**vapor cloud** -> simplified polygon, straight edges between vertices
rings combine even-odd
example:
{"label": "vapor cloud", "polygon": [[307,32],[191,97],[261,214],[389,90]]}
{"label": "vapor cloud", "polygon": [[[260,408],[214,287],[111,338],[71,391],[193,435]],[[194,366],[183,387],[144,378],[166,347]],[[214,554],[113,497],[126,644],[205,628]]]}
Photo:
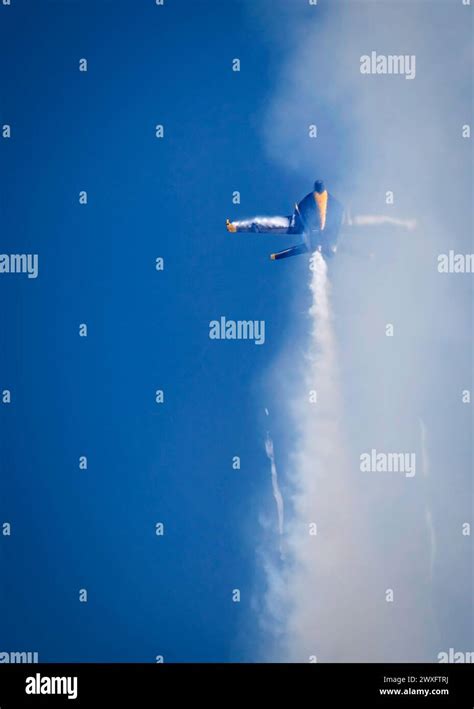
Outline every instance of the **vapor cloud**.
{"label": "vapor cloud", "polygon": [[[294,199],[310,189],[313,179],[323,176],[329,189],[356,213],[384,215],[381,220],[360,220],[353,243],[345,242],[329,270],[318,254],[308,278],[310,305],[301,341],[287,343],[277,364],[279,391],[283,380],[291,382],[277,401],[283,428],[293,433],[278,464],[290,494],[286,496],[285,536],[287,556],[284,564],[275,564],[268,554],[264,560],[267,585],[262,613],[262,656],[266,659],[290,661],[435,661],[441,646],[469,647],[473,642],[460,615],[470,613],[469,561],[463,550],[459,519],[469,518],[470,468],[469,423],[460,403],[461,382],[470,380],[471,286],[460,277],[442,281],[436,270],[438,252],[451,248],[470,251],[470,147],[462,141],[461,128],[470,112],[469,53],[471,38],[461,4],[419,2],[337,2],[326,13],[280,6],[284,16],[286,57],[272,102],[262,123],[267,153],[278,170],[294,176]],[[424,475],[408,478],[387,472],[360,472],[359,453],[370,449],[421,452]],[[416,55],[416,78],[402,82],[398,76],[361,76],[358,58],[373,51],[399,55]],[[440,517],[452,540],[449,549],[434,546]],[[264,24],[278,39],[282,18],[275,24],[266,14]],[[317,124],[318,138],[307,137],[310,124]],[[404,226],[404,234],[393,238],[390,228]],[[431,435],[420,434],[421,415]],[[448,607],[454,623],[442,624]],[[460,582],[456,588],[450,584],[453,572]],[[386,336],[386,324],[392,324],[394,335]],[[305,303],[309,292],[301,288],[301,301]],[[357,258],[350,252],[353,245],[360,251]]]}

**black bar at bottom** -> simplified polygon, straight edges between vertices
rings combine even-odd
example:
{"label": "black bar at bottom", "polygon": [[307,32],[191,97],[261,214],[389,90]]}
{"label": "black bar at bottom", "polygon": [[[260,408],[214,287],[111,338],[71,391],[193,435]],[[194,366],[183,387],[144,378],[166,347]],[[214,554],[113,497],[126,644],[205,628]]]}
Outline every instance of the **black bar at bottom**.
{"label": "black bar at bottom", "polygon": [[53,707],[65,704],[70,707],[108,706],[157,707],[188,700],[195,704],[215,701],[224,706],[229,700],[258,701],[255,690],[262,690],[261,699],[266,701],[280,700],[287,691],[294,705],[311,700],[311,705],[324,707],[361,702],[362,706],[419,706],[456,707],[470,709],[474,706],[474,667],[468,664],[211,664],[9,664],[0,665],[0,708],[5,709],[39,706]]}

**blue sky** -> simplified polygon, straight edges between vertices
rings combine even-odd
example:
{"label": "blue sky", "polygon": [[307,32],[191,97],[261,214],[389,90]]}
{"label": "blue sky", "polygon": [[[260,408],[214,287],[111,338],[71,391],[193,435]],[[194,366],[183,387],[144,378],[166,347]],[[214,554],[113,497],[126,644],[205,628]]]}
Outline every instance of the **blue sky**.
{"label": "blue sky", "polygon": [[[2,55],[12,70],[2,73],[2,121],[13,124],[12,139],[2,144],[2,161],[8,180],[2,194],[2,250],[39,253],[39,279],[1,281],[3,301],[11,304],[2,310],[2,387],[13,390],[13,405],[1,409],[3,432],[2,517],[12,523],[13,534],[1,548],[6,581],[2,589],[3,645],[37,650],[43,660],[151,660],[160,653],[168,660],[228,660],[235,656],[234,640],[243,612],[248,609],[254,561],[250,539],[258,527],[253,504],[263,483],[264,456],[256,426],[252,387],[276,346],[285,322],[284,282],[265,258],[273,246],[252,244],[245,250],[223,230],[225,218],[237,214],[230,199],[237,188],[252,210],[263,198],[271,208],[275,202],[275,186],[264,179],[269,167],[262,152],[257,117],[265,97],[262,88],[276,60],[247,20],[241,3],[169,3],[165,9],[149,3],[42,3],[2,8]],[[221,314],[236,318],[266,318],[268,343],[263,348],[247,342],[209,344],[208,322]],[[233,57],[239,55],[246,70],[237,75],[230,70]],[[284,189],[278,190],[275,208],[289,208]],[[231,590],[237,587],[243,592],[240,606],[231,602]],[[165,140],[154,139],[155,124],[165,124]],[[153,531],[157,521],[165,523],[165,537],[158,539]],[[78,589],[89,589],[88,605],[78,603]],[[153,267],[157,256],[165,258],[165,270],[158,274]],[[88,206],[77,204],[80,189],[88,189]],[[166,391],[162,407],[153,402],[157,388]],[[80,57],[89,59],[87,75],[77,71]],[[88,455],[88,471],[78,470],[79,455]],[[81,322],[88,323],[88,339],[77,337]],[[242,470],[232,470],[232,456],[241,456]]]}
{"label": "blue sky", "polygon": [[[1,193],[2,253],[39,253],[39,277],[33,281],[19,276],[2,279],[0,390],[12,390],[12,404],[0,407],[2,433],[0,518],[12,524],[12,535],[1,539],[2,584],[0,588],[2,650],[36,650],[44,661],[152,661],[159,653],[168,661],[227,661],[257,657],[256,606],[265,589],[256,551],[262,537],[262,519],[274,515],[268,465],[263,446],[265,405],[281,411],[272,421],[284,462],[290,454],[293,434],[285,408],[284,382],[295,374],[304,345],[307,269],[303,259],[274,264],[267,257],[283,240],[232,237],[225,232],[224,219],[258,213],[287,214],[316,177],[325,176],[346,196],[351,190],[360,196],[363,129],[350,119],[351,94],[336,91],[338,75],[322,72],[320,100],[302,108],[298,120],[278,108],[283,83],[290,90],[287,106],[298,106],[288,73],[303,36],[319,33],[338,12],[304,7],[293,15],[286,4],[167,0],[164,7],[122,0],[118,2],[18,2],[0,9],[0,50],[3,67],[0,122],[12,124],[12,139],[0,141],[4,186]],[[221,317],[266,320],[266,343],[261,348],[248,341],[210,342],[208,321]],[[334,270],[339,321],[349,325],[341,333],[340,348],[348,353],[357,336],[343,283],[356,278],[346,263]],[[331,138],[306,152],[284,135],[298,130],[314,112]],[[466,498],[469,451],[464,439],[460,446],[456,499]],[[449,338],[441,344],[432,327],[418,353],[451,351]],[[370,188],[382,180],[368,157],[364,166]],[[346,361],[346,390],[363,386]],[[443,595],[444,572],[437,586],[444,610],[457,602]],[[348,407],[348,426],[356,426],[357,408]],[[154,403],[155,389],[165,390],[165,404]],[[155,139],[155,124],[164,124],[165,139]],[[461,590],[457,601],[466,612],[469,597]],[[356,346],[356,364],[368,356],[366,349]],[[417,204],[412,192],[401,206],[406,210]],[[88,338],[78,337],[79,323],[88,323]],[[430,370],[429,382],[439,381],[441,366]],[[77,203],[80,189],[88,192],[88,206]],[[88,73],[77,71],[81,57],[88,58]],[[88,589],[88,604],[78,602],[80,588]],[[88,456],[88,470],[78,470],[80,455]],[[154,534],[157,521],[166,525],[162,539]],[[153,267],[159,255],[166,261],[163,273]],[[242,205],[232,205],[233,190],[240,190]],[[440,431],[448,418],[441,414],[433,426]],[[241,471],[231,468],[234,455],[241,456]],[[231,602],[235,587],[241,590],[241,604]],[[241,59],[241,72],[231,72],[234,57]],[[369,286],[359,294],[362,303],[370,300]],[[389,263],[390,250],[383,246],[383,268]],[[460,356],[460,368],[468,372],[467,354]],[[405,277],[399,260],[394,278]],[[464,642],[459,614],[457,638]],[[365,154],[378,155],[376,142]],[[414,421],[420,412],[408,403]]]}

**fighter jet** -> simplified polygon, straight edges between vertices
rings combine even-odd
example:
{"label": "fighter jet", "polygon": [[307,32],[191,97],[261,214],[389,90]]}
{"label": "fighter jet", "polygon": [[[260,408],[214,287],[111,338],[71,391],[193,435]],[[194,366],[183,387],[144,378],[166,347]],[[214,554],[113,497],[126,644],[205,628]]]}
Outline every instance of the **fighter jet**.
{"label": "fighter jet", "polygon": [[314,190],[305,196],[300,202],[296,203],[293,214],[289,216],[259,217],[237,221],[226,220],[227,230],[232,233],[245,232],[300,235],[302,240],[297,244],[279,252],[271,254],[270,259],[278,260],[301,254],[320,250],[326,258],[335,255],[337,248],[337,242],[340,229],[343,222],[344,210],[342,206],[326,189],[323,180],[316,180],[314,184]]}
{"label": "fighter jet", "polygon": [[332,194],[328,193],[322,180],[315,180],[314,189],[295,205],[293,214],[289,216],[258,217],[237,221],[226,220],[227,230],[232,233],[241,232],[267,233],[289,235],[299,235],[301,239],[299,243],[286,249],[270,255],[271,260],[278,260],[305,253],[312,253],[319,250],[325,258],[333,257],[337,251],[338,239],[342,232],[362,230],[372,226],[379,228],[384,225],[411,230],[416,227],[415,219],[405,220],[386,215],[364,215],[352,216]]}

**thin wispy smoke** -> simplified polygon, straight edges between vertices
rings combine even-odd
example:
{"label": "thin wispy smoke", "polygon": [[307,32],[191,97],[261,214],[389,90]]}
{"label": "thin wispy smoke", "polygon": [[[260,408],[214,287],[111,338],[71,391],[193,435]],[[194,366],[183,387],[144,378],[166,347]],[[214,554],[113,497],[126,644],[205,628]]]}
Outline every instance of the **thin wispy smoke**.
{"label": "thin wispy smoke", "polygon": [[273,440],[270,436],[269,432],[266,433],[265,446],[266,453],[271,465],[271,478],[273,495],[276,503],[279,536],[282,536],[284,529],[284,503],[278,481],[278,473],[275,461],[274,448]]}
{"label": "thin wispy smoke", "polygon": [[[436,555],[436,536],[432,512],[427,500],[425,510],[425,518],[430,541],[430,573],[431,579],[433,578]],[[428,453],[427,440],[427,429],[422,419],[419,420],[421,439],[421,452],[422,474],[425,480],[429,477],[430,466]],[[427,491],[424,496],[427,497]]]}
{"label": "thin wispy smoke", "polygon": [[355,215],[350,218],[349,225],[360,226],[378,226],[389,225],[404,228],[411,230],[415,229],[417,224],[415,219],[402,219],[393,217],[386,215]]}

